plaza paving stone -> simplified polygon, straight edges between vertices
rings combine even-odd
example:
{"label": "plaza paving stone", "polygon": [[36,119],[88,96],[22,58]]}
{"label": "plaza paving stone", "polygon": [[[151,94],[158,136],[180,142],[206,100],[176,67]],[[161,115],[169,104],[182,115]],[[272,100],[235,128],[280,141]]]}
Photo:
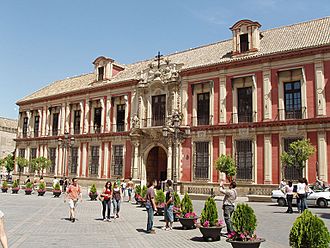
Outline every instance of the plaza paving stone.
{"label": "plaza paving stone", "polygon": [[[134,204],[123,202],[121,211],[120,218],[109,222],[102,222],[101,217],[101,203],[97,201],[89,201],[86,193],[83,202],[79,203],[76,222],[72,223],[67,220],[68,214],[68,205],[63,202],[63,196],[54,199],[49,191],[44,197],[39,197],[35,194],[27,197],[22,190],[18,195],[0,193],[0,208],[5,214],[6,231],[9,239],[9,248],[19,247],[29,248],[36,247],[137,247],[141,248],[154,247],[231,247],[222,236],[221,241],[211,242],[203,242],[199,229],[189,230],[182,230],[180,223],[175,223],[173,231],[164,231],[160,229],[164,224],[163,217],[155,216],[156,235],[147,234],[143,231],[146,226],[146,213],[144,209]],[[298,214],[284,214],[286,208],[278,207],[270,203],[249,203],[255,210],[258,222],[257,235],[267,240],[259,247],[268,248],[277,248],[288,247],[288,237],[291,226]],[[330,224],[330,208],[323,209],[319,208],[311,208],[312,212],[319,215],[329,228]],[[204,203],[203,201],[193,201],[196,213],[200,214]],[[220,217],[222,201],[217,201]],[[246,198],[240,198],[242,202]]]}

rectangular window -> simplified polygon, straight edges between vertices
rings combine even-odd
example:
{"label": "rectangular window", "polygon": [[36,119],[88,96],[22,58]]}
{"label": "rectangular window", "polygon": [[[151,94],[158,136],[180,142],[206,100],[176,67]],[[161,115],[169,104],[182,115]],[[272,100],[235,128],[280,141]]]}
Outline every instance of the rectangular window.
{"label": "rectangular window", "polygon": [[37,148],[31,148],[30,150],[30,154],[29,163],[30,161],[29,166],[29,172],[32,173],[34,172],[31,161],[37,157]]}
{"label": "rectangular window", "polygon": [[98,81],[102,81],[104,78],[104,67],[98,67]]}
{"label": "rectangular window", "polygon": [[90,174],[91,176],[95,176],[95,178],[98,174],[99,162],[99,146],[92,146],[91,149],[91,159]]}
{"label": "rectangular window", "polygon": [[209,178],[209,169],[210,161],[209,146],[209,142],[195,142],[194,164],[194,179],[200,179],[204,180]]}
{"label": "rectangular window", "polygon": [[49,148],[49,160],[51,161],[51,165],[49,169],[49,173],[53,174],[55,173],[56,159],[56,148]]}
{"label": "rectangular window", "polygon": [[166,103],[166,95],[158,95],[156,96],[152,96],[152,126],[163,126],[165,123]]}
{"label": "rectangular window", "polygon": [[240,52],[242,53],[248,51],[249,49],[248,34],[243,34],[241,35],[240,36]]}
{"label": "rectangular window", "polygon": [[[293,166],[289,166],[283,165],[284,175],[284,179],[289,180],[296,180],[302,177],[302,170],[297,169],[297,167]],[[284,141],[284,150],[285,152],[289,152],[290,148],[290,144],[293,142],[298,141],[296,140],[301,140],[301,138],[285,138]]]}
{"label": "rectangular window", "polygon": [[210,101],[209,97],[210,95],[208,91],[207,93],[205,93],[197,94],[197,125],[209,125],[210,115]]}
{"label": "rectangular window", "polygon": [[35,116],[34,121],[34,137],[38,137],[39,135],[39,124],[40,118],[39,116]]}
{"label": "rectangular window", "polygon": [[25,158],[25,149],[23,148],[21,149],[19,149],[19,153],[18,156],[24,158]]}
{"label": "rectangular window", "polygon": [[80,134],[80,128],[81,114],[81,110],[75,110],[74,113],[74,134]]}
{"label": "rectangular window", "polygon": [[113,146],[113,169],[114,167],[113,175],[116,176],[122,176],[123,170],[123,146],[121,145],[117,145]]}
{"label": "rectangular window", "polygon": [[285,118],[288,119],[300,119],[302,118],[301,97],[301,86],[300,81],[294,81],[296,82],[292,82],[284,83],[284,90],[285,114]]}
{"label": "rectangular window", "polygon": [[117,118],[116,120],[117,132],[120,132],[125,131],[125,104],[119,104],[121,105],[117,105]]}
{"label": "rectangular window", "polygon": [[245,87],[243,88],[239,88],[237,89],[238,109],[238,122],[252,122],[253,120],[252,101],[252,87]]}
{"label": "rectangular window", "polygon": [[252,180],[253,163],[252,142],[251,140],[237,140],[236,143],[236,155],[237,175],[237,179],[246,180]]}
{"label": "rectangular window", "polygon": [[102,108],[95,108],[94,111],[94,132],[96,133],[100,133],[101,129],[101,122]]}
{"label": "rectangular window", "polygon": [[24,117],[23,120],[23,138],[26,138],[27,137],[28,123],[28,117]]}
{"label": "rectangular window", "polygon": [[52,130],[52,134],[53,136],[57,136],[58,135],[58,131],[59,117],[59,113],[54,113],[53,116]]}
{"label": "rectangular window", "polygon": [[72,147],[71,152],[71,159],[70,172],[72,175],[76,175],[77,174],[78,160],[78,147]]}

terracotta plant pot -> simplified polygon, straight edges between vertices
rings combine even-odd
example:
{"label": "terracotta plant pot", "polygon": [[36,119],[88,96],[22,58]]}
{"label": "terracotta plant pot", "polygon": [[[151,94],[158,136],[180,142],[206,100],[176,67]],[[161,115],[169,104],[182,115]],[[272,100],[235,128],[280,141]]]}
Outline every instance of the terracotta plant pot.
{"label": "terracotta plant pot", "polygon": [[234,241],[227,239],[226,241],[230,243],[231,243],[232,247],[235,248],[258,248],[260,246],[261,242],[263,242],[266,240],[262,238],[260,238],[260,239],[252,241]]}
{"label": "terracotta plant pot", "polygon": [[219,226],[205,227],[201,226],[200,228],[199,226],[200,231],[202,234],[205,241],[216,241],[220,240],[220,237],[221,231],[224,226]]}
{"label": "terracotta plant pot", "polygon": [[196,225],[195,225],[198,218],[199,217],[191,218],[187,218],[179,217],[179,220],[184,230],[189,229],[195,229],[196,227]]}

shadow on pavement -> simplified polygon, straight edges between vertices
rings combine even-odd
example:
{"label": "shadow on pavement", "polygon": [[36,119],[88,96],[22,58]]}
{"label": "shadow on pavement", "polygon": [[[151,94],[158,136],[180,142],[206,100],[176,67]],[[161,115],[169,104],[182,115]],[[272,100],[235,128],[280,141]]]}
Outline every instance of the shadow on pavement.
{"label": "shadow on pavement", "polygon": [[190,239],[191,241],[200,242],[205,242],[204,238],[202,237],[194,237]]}
{"label": "shadow on pavement", "polygon": [[[70,221],[71,223],[71,219],[69,218],[61,218],[61,220]],[[75,221],[78,221],[77,217],[76,219],[75,217]]]}
{"label": "shadow on pavement", "polygon": [[326,219],[330,219],[330,214],[328,213],[316,213],[320,216],[319,217]]}

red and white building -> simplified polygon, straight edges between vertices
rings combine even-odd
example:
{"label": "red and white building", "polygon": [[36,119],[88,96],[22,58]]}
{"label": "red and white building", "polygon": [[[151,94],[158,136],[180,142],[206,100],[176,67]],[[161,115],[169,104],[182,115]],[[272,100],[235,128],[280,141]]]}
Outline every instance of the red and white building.
{"label": "red and white building", "polygon": [[[295,169],[284,167],[280,161],[280,154],[295,140],[307,137],[316,148],[316,153],[309,159],[303,174],[312,182],[318,176],[329,183],[330,175],[330,17],[262,31],[260,23],[247,20],[240,20],[231,27],[232,37],[226,40],[153,59],[124,66],[107,57],[98,57],[94,62],[94,72],[79,76],[57,81],[18,101],[19,109],[19,122],[17,140],[17,156],[23,156],[29,159],[38,156],[48,157],[53,163],[47,175],[65,175],[88,179],[129,178],[144,180],[154,178],[162,180],[176,176],[180,185],[206,185],[218,182],[221,176],[215,169],[214,161],[222,154],[229,154],[236,158],[238,170],[237,180],[252,184],[277,184],[284,177],[288,179],[298,177]],[[163,137],[163,127],[169,127],[173,124],[172,113],[181,113],[180,130],[186,134],[180,140],[176,148],[173,144],[172,136]]]}

